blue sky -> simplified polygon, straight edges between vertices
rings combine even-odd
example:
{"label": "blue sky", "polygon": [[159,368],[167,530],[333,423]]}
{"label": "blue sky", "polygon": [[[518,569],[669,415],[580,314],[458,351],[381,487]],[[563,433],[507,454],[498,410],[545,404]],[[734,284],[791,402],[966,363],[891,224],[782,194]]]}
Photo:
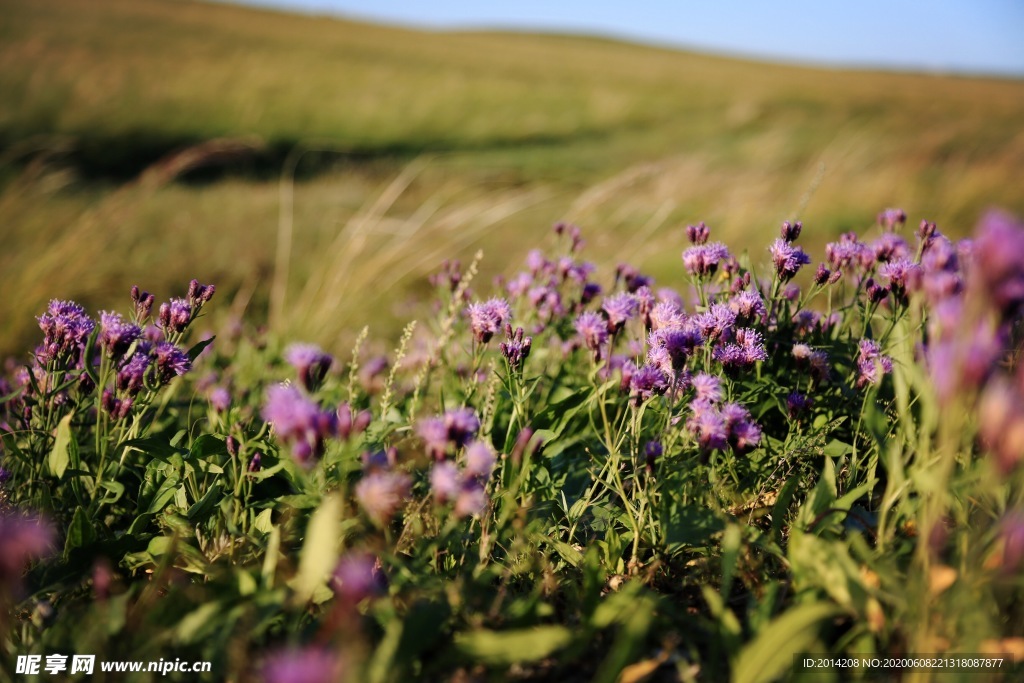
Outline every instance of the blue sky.
{"label": "blue sky", "polygon": [[565,0],[521,0],[495,3],[479,2],[376,0],[367,3],[350,0],[231,0],[237,2],[352,17],[425,28],[508,28],[597,34],[659,44],[793,62],[938,71],[1024,75],[1024,0],[814,0],[675,0],[620,2]]}

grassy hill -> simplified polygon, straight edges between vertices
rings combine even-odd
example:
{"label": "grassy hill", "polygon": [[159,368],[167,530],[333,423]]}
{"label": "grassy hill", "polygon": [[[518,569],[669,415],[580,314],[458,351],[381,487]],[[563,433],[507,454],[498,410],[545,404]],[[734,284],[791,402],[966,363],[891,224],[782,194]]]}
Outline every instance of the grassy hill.
{"label": "grassy hill", "polygon": [[[4,225],[0,267],[7,291],[20,293],[0,302],[0,350],[13,350],[31,333],[32,317],[50,296],[75,296],[99,307],[136,282],[165,296],[193,276],[218,283],[238,307],[276,302],[274,323],[331,345],[344,330],[372,321],[382,328],[415,279],[446,257],[485,248],[484,273],[510,272],[556,218],[575,220],[585,226],[595,259],[635,260],[658,275],[678,268],[679,225],[704,219],[723,236],[762,233],[786,218],[803,218],[812,246],[849,227],[862,227],[885,205],[903,206],[915,221],[926,216],[953,234],[966,232],[984,207],[994,203],[1024,214],[1019,179],[1024,163],[1024,81],[812,69],[754,63],[590,38],[527,34],[423,32],[223,5],[167,0],[0,0],[0,224]],[[287,291],[280,284],[284,254],[290,264]],[[191,146],[192,157],[168,157]]]}

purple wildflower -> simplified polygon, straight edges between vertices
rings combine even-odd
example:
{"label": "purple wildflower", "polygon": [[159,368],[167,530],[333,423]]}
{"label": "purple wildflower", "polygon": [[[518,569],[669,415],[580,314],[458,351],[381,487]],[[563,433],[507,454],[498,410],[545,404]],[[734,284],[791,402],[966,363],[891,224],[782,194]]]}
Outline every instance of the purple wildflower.
{"label": "purple wildflower", "polygon": [[648,354],[648,359],[651,363],[660,367],[663,372],[670,375],[678,375],[683,369],[687,360],[702,342],[702,338],[695,328],[690,327],[678,329],[660,329],[651,333],[649,337],[650,350]]}
{"label": "purple wildflower", "polygon": [[883,263],[902,258],[905,259],[911,257],[910,248],[903,238],[893,233],[885,233],[871,245],[876,259],[879,263]]}
{"label": "purple wildflower", "polygon": [[791,392],[786,399],[787,413],[790,418],[795,418],[805,412],[811,407],[812,403],[811,399],[804,394],[797,392]]}
{"label": "purple wildflower", "polygon": [[527,254],[526,263],[528,268],[534,276],[547,271],[549,267],[549,263],[540,250],[534,249]]}
{"label": "purple wildflower", "polygon": [[457,289],[462,278],[461,269],[461,263],[457,260],[446,260],[442,264],[439,272],[431,274],[428,279],[431,285],[438,288],[446,287],[453,292]]}
{"label": "purple wildflower", "polygon": [[708,227],[702,221],[696,226],[691,225],[686,227],[686,233],[689,240],[692,244],[698,245],[702,245],[706,243],[709,237],[710,231]]}
{"label": "purple wildflower", "polygon": [[187,297],[189,303],[196,311],[211,300],[215,292],[215,285],[201,285],[198,280],[192,279],[190,282]]}
{"label": "purple wildflower", "polygon": [[663,453],[663,445],[658,441],[648,441],[645,445],[644,451],[646,467],[649,471],[653,470],[655,464],[658,459],[662,457]]}
{"label": "purple wildflower", "polygon": [[722,339],[728,339],[736,322],[736,313],[725,305],[716,303],[711,305],[707,312],[697,315],[692,320],[704,339],[712,342]]}
{"label": "purple wildflower", "polygon": [[502,355],[508,362],[510,369],[517,370],[521,368],[524,360],[529,356],[532,344],[532,337],[524,337],[524,332],[522,327],[518,327],[513,333],[511,326],[507,324],[505,325],[506,341],[500,343],[499,348]]}
{"label": "purple wildflower", "polygon": [[364,476],[357,484],[355,490],[356,498],[371,520],[382,526],[387,524],[401,507],[411,488],[411,478],[403,472],[385,471],[374,471]]}
{"label": "purple wildflower", "polygon": [[654,305],[649,314],[650,325],[651,331],[657,331],[663,329],[678,329],[682,327],[686,321],[686,315],[682,312],[677,304],[669,301],[660,301]]}
{"label": "purple wildflower", "polygon": [[442,504],[454,499],[462,488],[462,477],[456,465],[450,461],[444,460],[435,463],[431,469],[430,476],[431,490],[437,502]]}
{"label": "purple wildflower", "polygon": [[906,214],[902,209],[896,208],[887,208],[878,214],[877,221],[879,225],[887,230],[893,230],[905,223],[907,218]]}
{"label": "purple wildflower", "polygon": [[861,265],[865,254],[873,260],[875,255],[863,244],[859,242],[855,233],[850,232],[841,235],[840,241],[826,244],[826,257],[833,269],[837,271],[841,269],[849,269]]}
{"label": "purple wildflower", "polygon": [[465,454],[465,465],[464,472],[465,476],[475,479],[484,480],[490,478],[497,461],[496,455],[493,449],[486,443],[479,441],[475,441],[467,446]]}
{"label": "purple wildflower", "polygon": [[608,327],[606,322],[598,314],[591,312],[583,312],[575,321],[575,329],[582,339],[586,347],[594,353],[595,358],[599,357],[602,348],[608,339]]}
{"label": "purple wildflower", "polygon": [[84,308],[74,302],[54,299],[50,301],[47,311],[37,319],[44,336],[40,361],[44,363],[50,359],[66,358],[72,362],[77,362],[85,341],[95,328],[95,324],[85,312]]}
{"label": "purple wildflower", "polygon": [[723,396],[720,381],[716,376],[705,373],[700,373],[691,378],[691,385],[695,391],[695,400],[710,403],[715,403],[720,402]]}
{"label": "purple wildflower", "polygon": [[506,291],[510,297],[517,298],[524,296],[534,284],[533,278],[527,273],[521,272],[506,283]]}
{"label": "purple wildflower", "polygon": [[333,363],[333,357],[322,351],[317,345],[297,343],[289,346],[284,353],[284,359],[296,369],[300,382],[307,391],[313,392],[319,387]]}
{"label": "purple wildflower", "polygon": [[374,555],[364,552],[350,552],[340,558],[332,577],[332,584],[336,593],[349,605],[355,605],[367,598],[382,593],[384,586],[383,577],[377,566],[377,559]]}
{"label": "purple wildflower", "polygon": [[158,376],[161,384],[167,384],[173,377],[183,375],[191,369],[191,363],[186,353],[171,342],[158,342],[153,351],[157,368]]}
{"label": "purple wildflower", "polygon": [[756,322],[763,320],[767,313],[763,300],[758,292],[750,290],[742,290],[727,302],[729,307],[736,315],[736,320],[748,323]]}
{"label": "purple wildflower", "polygon": [[344,671],[341,660],[337,654],[319,646],[312,646],[299,649],[280,650],[268,657],[263,668],[263,682],[268,683],[335,683],[344,678]]}
{"label": "purple wildflower", "polygon": [[656,395],[664,394],[668,387],[668,379],[661,369],[651,364],[646,364],[633,373],[630,380],[630,390],[636,404],[638,405]]}
{"label": "purple wildflower", "polygon": [[247,468],[247,472],[254,473],[260,471],[261,467],[262,454],[260,452],[256,452],[252,457]]}
{"label": "purple wildflower", "polygon": [[135,315],[135,320],[140,323],[149,317],[156,297],[152,294],[141,290],[136,286],[132,286],[131,291],[131,297],[134,305]]}
{"label": "purple wildflower", "polygon": [[682,257],[685,266],[690,274],[701,278],[712,275],[716,272],[721,262],[729,258],[730,254],[726,246],[719,242],[714,242],[691,247],[683,252]]}
{"label": "purple wildflower", "polygon": [[8,513],[0,514],[0,590],[15,588],[16,589],[28,562],[48,556],[55,548],[55,534],[50,525],[37,518],[26,517]]}
{"label": "purple wildflower", "polygon": [[1024,224],[1007,213],[992,211],[985,215],[979,226],[972,250],[973,271],[998,310],[1006,317],[1010,317],[1024,308]]}
{"label": "purple wildflower", "polygon": [[98,337],[99,344],[107,350],[109,357],[119,359],[126,353],[131,345],[141,334],[141,329],[136,325],[124,322],[123,318],[116,313],[101,311],[100,318],[100,331]]}
{"label": "purple wildflower", "polygon": [[780,279],[785,282],[791,279],[803,265],[810,263],[810,258],[800,247],[794,246],[784,239],[780,238],[775,240],[769,249],[775,266],[776,272]]}
{"label": "purple wildflower", "polygon": [[876,385],[880,383],[883,375],[891,372],[893,367],[891,358],[882,354],[880,346],[875,341],[865,338],[860,341],[857,361],[858,369],[857,387],[861,388],[867,385]]}
{"label": "purple wildflower", "polygon": [[322,454],[325,438],[337,434],[337,415],[332,411],[322,411],[317,404],[302,394],[296,387],[282,384],[271,387],[267,393],[267,399],[262,412],[264,419],[273,424],[275,432],[282,441],[291,443],[293,456],[302,464],[310,464],[312,457]]}
{"label": "purple wildflower", "polygon": [[469,408],[458,408],[447,411],[444,415],[444,423],[446,427],[448,440],[458,447],[465,445],[475,437],[480,427],[480,422],[475,412]]}
{"label": "purple wildflower", "polygon": [[636,316],[638,308],[638,303],[636,299],[632,294],[626,293],[619,293],[605,298],[601,309],[606,313],[608,320],[607,324],[610,333],[614,333],[621,329],[625,322]]}
{"label": "purple wildflower", "polygon": [[783,240],[788,243],[794,242],[799,236],[802,230],[802,224],[799,220],[792,223],[785,221],[782,224],[780,233]]}
{"label": "purple wildflower", "polygon": [[824,263],[820,263],[815,274],[814,279],[815,284],[821,286],[831,282],[831,272]]}
{"label": "purple wildflower", "polygon": [[471,328],[477,342],[486,343],[501,329],[502,325],[511,318],[511,310],[507,301],[500,298],[493,298],[485,302],[470,304],[466,310],[470,318]]}
{"label": "purple wildflower", "polygon": [[131,396],[135,396],[141,390],[144,385],[145,375],[151,363],[149,356],[141,351],[136,351],[128,362],[123,365],[118,371],[116,379],[116,385],[119,390],[126,393]]}
{"label": "purple wildflower", "polygon": [[477,516],[482,514],[486,509],[488,501],[484,487],[475,483],[470,483],[461,490],[456,499],[453,512],[458,517]]}
{"label": "purple wildflower", "polygon": [[720,412],[710,403],[702,401],[695,401],[690,404],[692,414],[686,423],[687,429],[695,436],[700,447],[703,451],[718,450],[724,450],[728,444],[728,427]]}
{"label": "purple wildflower", "polygon": [[448,443],[448,430],[442,418],[428,418],[419,421],[416,428],[416,432],[424,442],[427,453],[437,460],[443,459],[447,451]]}
{"label": "purple wildflower", "polygon": [[161,304],[159,311],[159,324],[165,333],[181,333],[187,328],[192,318],[192,308],[187,300],[180,298],[172,298],[169,302]]}
{"label": "purple wildflower", "polygon": [[901,301],[905,301],[907,292],[909,288],[908,284],[912,281],[915,276],[915,272],[919,270],[919,267],[907,258],[897,258],[882,265],[878,273],[889,280],[889,286],[896,298]]}
{"label": "purple wildflower", "polygon": [[128,397],[123,399],[117,398],[115,394],[110,389],[105,389],[102,394],[101,399],[101,404],[113,421],[120,421],[127,417],[130,412],[133,402],[132,398]]}

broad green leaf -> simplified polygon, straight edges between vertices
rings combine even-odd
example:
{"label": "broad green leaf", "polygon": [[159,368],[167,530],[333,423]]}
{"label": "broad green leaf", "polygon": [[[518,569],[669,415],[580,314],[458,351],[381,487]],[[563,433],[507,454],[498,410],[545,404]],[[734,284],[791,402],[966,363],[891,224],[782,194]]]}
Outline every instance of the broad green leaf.
{"label": "broad green leaf", "polygon": [[212,335],[209,339],[201,340],[191,347],[187,352],[188,357],[191,362],[194,362],[203,351],[213,343],[216,337]]}
{"label": "broad green leaf", "polygon": [[263,533],[271,533],[273,528],[272,521],[272,510],[268,508],[262,511],[253,521],[253,528]]}
{"label": "broad green leaf", "polygon": [[219,625],[218,617],[224,606],[219,602],[211,601],[186,615],[178,624],[174,631],[176,640],[180,643],[185,644],[194,643],[208,633],[211,626],[215,628]]}
{"label": "broad green leaf", "polygon": [[337,562],[342,533],[341,520],[342,502],[336,494],[326,498],[313,514],[307,528],[306,538],[301,552],[298,573],[296,577],[294,587],[299,598],[304,601],[309,600],[317,588],[326,582]]}
{"label": "broad green leaf", "polygon": [[831,604],[819,602],[797,606],[774,620],[740,651],[733,667],[733,683],[771,683],[793,668],[795,655],[805,652],[817,640],[822,623],[839,614],[839,610]]}
{"label": "broad green leaf", "polygon": [[207,491],[203,497],[188,509],[186,515],[189,521],[195,524],[204,521],[215,507],[222,492],[221,487],[219,483],[214,483]]}
{"label": "broad green leaf", "polygon": [[62,477],[70,462],[70,450],[72,446],[71,423],[72,415],[68,414],[59,421],[56,431],[56,436],[54,445],[49,455],[48,461],[50,472],[59,479]]}
{"label": "broad green leaf", "polygon": [[80,505],[75,511],[67,532],[64,552],[65,558],[76,548],[87,546],[96,540],[96,534],[92,524],[83,508]]}
{"label": "broad green leaf", "polygon": [[500,632],[483,629],[457,634],[454,641],[456,649],[473,660],[486,665],[499,666],[508,666],[515,663],[531,662],[543,659],[568,646],[572,640],[572,633],[567,627],[552,625],[545,625],[532,628]]}

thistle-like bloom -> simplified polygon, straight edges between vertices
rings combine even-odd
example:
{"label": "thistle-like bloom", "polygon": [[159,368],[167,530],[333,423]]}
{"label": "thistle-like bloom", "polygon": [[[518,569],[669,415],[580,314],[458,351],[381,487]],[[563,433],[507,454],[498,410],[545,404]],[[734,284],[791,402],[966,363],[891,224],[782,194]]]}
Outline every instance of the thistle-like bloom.
{"label": "thistle-like bloom", "polygon": [[298,649],[280,650],[268,657],[263,667],[263,683],[334,683],[344,679],[344,668],[338,655],[332,651],[316,645]]}
{"label": "thistle-like bloom", "polygon": [[713,275],[717,270],[722,261],[728,259],[730,255],[726,246],[719,242],[714,242],[691,247],[684,251],[682,255],[684,265],[690,274],[701,278]]}
{"label": "thistle-like bloom", "polygon": [[860,341],[857,360],[858,370],[857,387],[861,388],[867,385],[876,385],[880,383],[883,375],[891,372],[893,367],[891,358],[881,353],[881,348],[874,340],[864,338]]}
{"label": "thistle-like bloom", "polygon": [[475,483],[470,483],[462,489],[456,499],[453,512],[458,517],[479,516],[486,510],[488,500],[483,486]]}
{"label": "thistle-like bloom", "polygon": [[140,323],[149,317],[155,300],[155,296],[148,292],[142,291],[136,286],[132,286],[131,291],[131,297],[134,305],[135,315],[135,320]]}
{"label": "thistle-like bloom", "polygon": [[910,284],[918,275],[919,267],[907,258],[897,258],[882,265],[878,273],[889,280],[889,287],[898,300],[905,301]]}
{"label": "thistle-like bloom", "polygon": [[17,589],[28,562],[46,557],[53,552],[55,540],[54,530],[48,524],[37,518],[26,517],[4,512],[0,517],[0,592],[6,592],[11,589]]}
{"label": "thistle-like bloom", "polygon": [[268,390],[267,399],[262,412],[264,419],[273,424],[275,432],[282,441],[291,444],[293,456],[303,465],[310,465],[313,458],[323,453],[325,440],[338,433],[338,420],[335,411],[323,410],[294,386],[288,385],[275,385]]}
{"label": "thistle-like bloom", "polygon": [[652,332],[649,336],[650,349],[648,353],[649,362],[660,367],[663,372],[670,375],[677,375],[682,372],[687,360],[702,342],[701,334],[695,329],[691,327],[679,329],[662,329]]}
{"label": "thistle-like bloom", "polygon": [[708,227],[701,221],[698,225],[694,226],[693,225],[687,226],[686,231],[687,237],[692,244],[697,245],[702,245],[706,243],[709,237],[710,231]]}
{"label": "thistle-like bloom", "polygon": [[786,400],[787,412],[790,418],[795,418],[804,413],[811,407],[812,403],[811,399],[804,394],[797,392],[793,392],[788,395]]}
{"label": "thistle-like bloom", "polygon": [[872,244],[872,248],[877,262],[883,263],[900,258],[909,258],[911,255],[909,246],[903,238],[893,233],[885,233]]}
{"label": "thistle-like bloom", "polygon": [[137,325],[126,323],[119,314],[111,312],[101,311],[100,318],[100,331],[98,337],[99,344],[105,349],[110,357],[116,359],[122,358],[133,342],[141,336],[141,330]]}
{"label": "thistle-like bloom", "polygon": [[605,320],[598,314],[591,312],[583,312],[576,320],[574,325],[575,329],[582,339],[585,346],[594,353],[595,358],[599,357],[602,347],[608,342],[608,326]]}
{"label": "thistle-like bloom", "polygon": [[44,340],[41,348],[40,359],[41,363],[60,358],[67,358],[73,362],[77,362],[85,342],[94,329],[95,323],[85,312],[83,307],[74,302],[54,299],[50,301],[47,311],[37,319],[44,334]]}
{"label": "thistle-like bloom", "polygon": [[1007,319],[1024,309],[1024,224],[1008,214],[996,211],[992,211],[985,215],[978,228],[978,233],[973,245],[971,257],[973,264],[972,274],[976,273],[980,283],[997,308]]}
{"label": "thistle-like bloom", "polygon": [[792,245],[784,239],[780,238],[774,241],[769,249],[775,266],[776,273],[784,283],[794,277],[800,268],[810,262],[810,258],[800,247]]}
{"label": "thistle-like bloom", "polygon": [[737,321],[748,323],[757,322],[763,320],[767,313],[765,305],[762,298],[758,292],[750,290],[742,290],[731,299],[728,303],[729,308],[735,313]]}
{"label": "thistle-like bloom", "polygon": [[481,480],[489,480],[497,461],[495,451],[486,443],[479,441],[474,441],[466,447],[464,473],[466,477]]}
{"label": "thistle-like bloom", "polygon": [[498,345],[502,355],[507,361],[511,370],[517,370],[521,368],[524,361],[529,355],[532,347],[532,337],[524,337],[524,332],[522,327],[518,327],[513,333],[511,325],[505,324],[506,340]]}
{"label": "thistle-like bloom", "polygon": [[902,209],[896,208],[887,208],[878,214],[877,220],[878,224],[887,230],[894,230],[905,223],[907,218],[906,214]]}
{"label": "thistle-like bloom", "polygon": [[469,408],[458,408],[447,411],[444,415],[444,422],[447,429],[448,440],[457,447],[464,446],[475,437],[480,427],[480,422],[475,412]]}
{"label": "thistle-like bloom", "polygon": [[814,278],[815,285],[823,286],[827,283],[830,283],[832,274],[831,272],[824,263],[820,263],[817,269]]}
{"label": "thistle-like bloom", "polygon": [[802,224],[799,220],[792,223],[788,221],[783,221],[780,232],[782,239],[790,243],[795,241],[799,236],[802,230]]}
{"label": "thistle-like bloom", "polygon": [[720,382],[717,376],[704,373],[699,373],[691,378],[691,385],[695,391],[695,400],[710,403],[715,403],[720,402],[723,396]]}
{"label": "thistle-like bloom", "polygon": [[636,316],[638,309],[638,303],[636,299],[632,294],[626,293],[620,293],[606,297],[601,308],[606,314],[608,319],[607,324],[609,332],[613,333],[621,329],[625,322]]}
{"label": "thistle-like bloom", "polygon": [[702,401],[693,401],[690,406],[692,414],[686,423],[687,429],[695,436],[700,447],[703,451],[718,450],[724,450],[728,445],[729,429],[721,414],[712,404]]}
{"label": "thistle-like bloom", "polygon": [[692,318],[697,329],[705,340],[713,342],[730,338],[734,326],[736,322],[736,313],[725,305],[716,303],[711,305],[709,310]]}
{"label": "thistle-like bloom", "polygon": [[826,244],[826,258],[834,270],[849,269],[862,265],[863,260],[862,256],[866,256],[873,260],[875,255],[863,244],[859,242],[855,233],[851,232],[841,235],[840,241]]}
{"label": "thistle-like bloom", "polygon": [[198,280],[192,279],[190,282],[187,297],[190,306],[197,310],[210,301],[215,293],[215,285],[201,285]]}
{"label": "thistle-like bloom", "polygon": [[284,353],[284,359],[296,369],[300,381],[307,391],[313,392],[319,387],[333,363],[333,357],[321,350],[317,345],[298,343],[289,346]]}
{"label": "thistle-like bloom", "polygon": [[113,421],[119,421],[125,419],[130,413],[133,403],[132,397],[118,398],[110,389],[105,389],[102,394],[101,399],[101,404]]}
{"label": "thistle-like bloom", "polygon": [[418,421],[416,428],[417,435],[423,440],[427,453],[436,460],[441,460],[445,457],[448,447],[448,429],[443,419],[439,418],[429,418]]}
{"label": "thistle-like bloom", "polygon": [[357,500],[372,521],[381,526],[388,524],[393,517],[402,506],[411,488],[411,478],[404,473],[393,471],[374,471],[364,476],[355,487],[355,495]]}
{"label": "thistle-like bloom", "polygon": [[377,558],[371,554],[363,552],[348,552],[340,558],[333,574],[331,583],[335,593],[349,605],[355,605],[365,599],[381,593],[384,588],[383,576],[378,568]]}
{"label": "thistle-like bloom", "polygon": [[640,404],[654,396],[664,394],[668,387],[668,378],[660,368],[650,364],[646,364],[633,373],[630,380],[630,390],[636,405]]}
{"label": "thistle-like bloom", "polygon": [[649,316],[650,327],[652,331],[658,331],[664,329],[677,329],[682,328],[688,318],[685,315],[676,303],[669,301],[660,301],[651,308]]}
{"label": "thistle-like bloom", "polygon": [[347,402],[342,402],[336,410],[337,422],[337,433],[339,437],[344,440],[348,440],[353,436],[362,433],[366,431],[372,421],[372,413],[368,410],[363,410],[355,414]]}
{"label": "thistle-like bloom", "polygon": [[462,477],[456,465],[447,459],[435,463],[431,469],[430,476],[431,490],[437,503],[443,504],[456,498],[462,486]]}
{"label": "thistle-like bloom", "polygon": [[147,354],[141,351],[136,351],[128,362],[123,365],[118,371],[116,381],[117,390],[135,397],[144,385],[145,375],[152,362]]}
{"label": "thistle-like bloom", "polygon": [[162,304],[159,309],[159,324],[165,333],[181,333],[187,328],[192,319],[192,308],[187,300],[180,298],[172,298],[170,301]]}
{"label": "thistle-like bloom", "polygon": [[486,343],[497,333],[501,330],[503,324],[511,319],[511,310],[507,301],[500,298],[493,298],[485,302],[479,302],[471,304],[467,307],[466,311],[469,316],[472,331],[477,342]]}
{"label": "thistle-like bloom", "polygon": [[155,345],[153,352],[156,364],[158,377],[161,384],[166,384],[176,376],[185,375],[191,368],[191,362],[185,352],[170,342],[160,342]]}

